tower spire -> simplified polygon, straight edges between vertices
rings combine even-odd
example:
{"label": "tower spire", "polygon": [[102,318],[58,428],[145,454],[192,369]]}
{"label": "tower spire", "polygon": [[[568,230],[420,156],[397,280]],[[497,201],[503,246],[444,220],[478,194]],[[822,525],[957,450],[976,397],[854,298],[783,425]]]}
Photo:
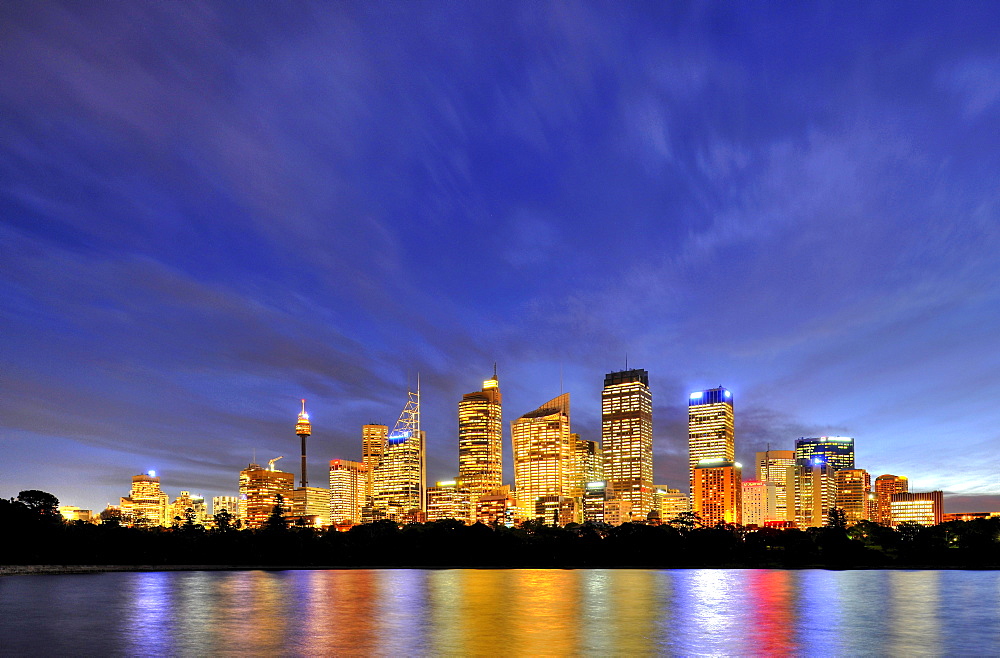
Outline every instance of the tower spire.
{"label": "tower spire", "polygon": [[306,438],[311,435],[311,424],[308,414],[305,409],[305,399],[301,399],[302,409],[298,416],[298,421],[296,424],[296,434],[301,438],[301,475],[300,486],[304,488],[307,484],[306,445]]}

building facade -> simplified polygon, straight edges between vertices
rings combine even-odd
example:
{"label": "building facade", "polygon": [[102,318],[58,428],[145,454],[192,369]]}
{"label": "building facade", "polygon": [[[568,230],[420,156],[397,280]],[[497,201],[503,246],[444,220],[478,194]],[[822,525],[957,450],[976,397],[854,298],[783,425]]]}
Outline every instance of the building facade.
{"label": "building facade", "polygon": [[132,477],[132,481],[130,495],[120,499],[120,507],[123,521],[126,525],[138,527],[153,527],[169,525],[168,495],[160,490],[160,480],[152,470],[146,474],[140,474]]}
{"label": "building facade", "polygon": [[818,458],[829,464],[834,471],[855,468],[854,439],[850,437],[815,437],[811,438],[801,437],[795,441],[795,454],[796,460],[810,460]]}
{"label": "building facade", "polygon": [[564,496],[573,486],[573,479],[578,471],[574,464],[570,427],[570,393],[565,393],[511,422],[516,496],[523,507],[533,511],[535,507],[535,500],[543,496]]}
{"label": "building facade", "polygon": [[735,458],[735,444],[733,398],[731,392],[722,387],[691,393],[689,397],[689,486],[693,494],[694,489],[695,469],[702,460],[711,459],[718,459],[732,462]]}
{"label": "building facade", "polygon": [[388,426],[379,424],[367,424],[362,427],[362,461],[366,468],[366,487],[365,496],[369,499],[374,498],[374,481],[375,471],[381,461],[387,442],[389,430]]}
{"label": "building facade", "polygon": [[776,508],[775,513],[775,520],[793,522],[795,517],[794,492],[794,468],[796,464],[794,450],[768,450],[756,453],[756,480],[775,483]]}
{"label": "building facade", "polygon": [[474,500],[488,492],[502,486],[502,397],[495,371],[494,376],[484,382],[482,390],[463,395],[458,408],[459,478]]}
{"label": "building facade", "polygon": [[288,518],[297,525],[313,527],[325,527],[331,525],[331,492],[329,488],[313,487],[298,487],[291,492],[289,498],[289,509]]}
{"label": "building facade", "polygon": [[418,387],[417,393],[409,392],[407,402],[393,431],[389,433],[381,460],[375,470],[374,485],[374,504],[388,519],[402,521],[418,520],[423,517],[425,506],[426,476],[426,435],[420,428],[420,396]]}
{"label": "building facade", "polygon": [[943,519],[943,491],[932,491],[930,492],[913,492],[895,493],[891,495],[890,506],[890,523],[894,528],[905,522],[911,522],[926,526],[939,525]]}
{"label": "building facade", "polygon": [[367,501],[367,493],[370,480],[368,467],[364,463],[348,460],[335,459],[329,462],[330,520],[333,525],[341,526],[358,524],[362,523],[362,511]]}
{"label": "building facade", "polygon": [[738,524],[742,522],[741,508],[742,504],[742,482],[741,465],[731,460],[717,458],[701,460],[694,469],[694,487],[692,497],[692,508],[706,526],[713,526],[719,523],[733,523]]}
{"label": "building facade", "polygon": [[[466,524],[470,524],[473,510],[471,490],[458,480],[438,481],[435,486],[427,489],[427,509],[426,518],[428,522],[447,519],[453,519]],[[485,495],[484,491],[479,495]]]}
{"label": "building facade", "polygon": [[260,529],[271,514],[281,497],[284,514],[290,510],[290,498],[294,485],[294,474],[275,470],[273,462],[266,468],[251,462],[247,468],[240,472],[239,483],[239,514],[245,529]]}
{"label": "building facade", "polygon": [[784,520],[778,516],[777,509],[776,486],[773,481],[747,480],[742,482],[741,500],[742,504],[742,524],[748,526],[753,525],[759,527],[764,527],[766,522]]}
{"label": "building facade", "polygon": [[908,477],[889,474],[884,474],[877,477],[874,485],[875,493],[875,509],[874,520],[883,525],[892,525],[891,498],[894,494],[908,492]]}
{"label": "building facade", "polygon": [[795,470],[795,519],[795,525],[800,528],[819,527],[826,525],[829,512],[836,504],[836,485],[833,468],[818,457],[798,460]]}
{"label": "building facade", "polygon": [[852,525],[861,521],[872,520],[874,503],[871,488],[870,474],[865,469],[845,469],[835,472],[836,490],[836,507],[843,509],[848,524]]}
{"label": "building facade", "polygon": [[607,373],[602,391],[602,445],[604,468],[603,478],[608,482],[610,496],[624,499],[632,502],[632,515],[644,517],[653,509],[653,458],[652,403],[647,371],[638,369]]}

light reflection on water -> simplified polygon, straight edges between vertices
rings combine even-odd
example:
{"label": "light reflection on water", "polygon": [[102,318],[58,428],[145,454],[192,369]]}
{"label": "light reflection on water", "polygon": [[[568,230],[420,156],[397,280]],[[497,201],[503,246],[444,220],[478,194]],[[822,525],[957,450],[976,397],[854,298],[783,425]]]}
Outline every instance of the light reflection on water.
{"label": "light reflection on water", "polygon": [[979,655],[1000,653],[1000,575],[996,572],[938,571],[706,570],[372,570],[113,573],[94,575],[0,577],[0,652],[4,655],[376,655],[383,656],[458,655],[795,655]]}

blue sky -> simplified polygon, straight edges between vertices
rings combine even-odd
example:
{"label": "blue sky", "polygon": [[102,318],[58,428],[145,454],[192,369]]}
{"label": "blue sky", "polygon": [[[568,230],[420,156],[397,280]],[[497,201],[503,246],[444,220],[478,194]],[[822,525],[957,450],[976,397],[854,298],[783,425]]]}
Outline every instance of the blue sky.
{"label": "blue sky", "polygon": [[854,435],[860,468],[910,476],[912,490],[944,489],[947,511],[1000,511],[1000,60],[997,3],[411,3],[308,4],[8,3],[0,8],[0,168],[0,496],[38,487],[68,503],[98,509],[127,493],[131,475],[155,468],[169,493],[232,494],[250,458],[296,457],[295,416],[303,396],[313,417],[310,480],[323,481],[327,459],[360,457],[360,425],[373,421],[392,425],[420,372],[431,480],[451,478],[457,469],[456,404],[462,393],[478,389],[497,361],[508,422],[565,390],[571,392],[573,427],[586,438],[599,437],[599,395],[604,373],[629,365],[649,370],[653,392],[657,482],[680,486],[686,478],[686,402],[689,391],[725,384],[735,395],[738,457],[749,464],[757,448],[790,448],[797,436]]}

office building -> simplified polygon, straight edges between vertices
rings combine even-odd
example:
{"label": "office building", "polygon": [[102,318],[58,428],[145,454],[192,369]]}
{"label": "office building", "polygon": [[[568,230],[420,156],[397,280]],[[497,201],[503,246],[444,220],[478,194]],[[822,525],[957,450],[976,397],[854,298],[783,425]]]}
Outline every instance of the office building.
{"label": "office building", "polygon": [[756,480],[774,482],[776,499],[775,520],[793,522],[795,517],[794,494],[794,480],[795,450],[768,450],[756,453]]}
{"label": "office building", "polygon": [[247,529],[257,529],[262,527],[280,500],[283,515],[289,513],[291,493],[294,487],[294,474],[276,470],[274,464],[280,457],[269,461],[267,468],[251,462],[247,468],[240,472],[239,483],[239,515],[243,522],[243,527]]}
{"label": "office building", "polygon": [[286,516],[294,525],[316,527],[325,527],[331,525],[331,490],[327,488],[315,487],[298,487],[291,492],[289,498],[289,512]]}
{"label": "office building", "polygon": [[534,517],[547,525],[564,526],[570,523],[582,523],[582,512],[579,498],[569,496],[547,495],[536,497],[534,504]]}
{"label": "office building", "polygon": [[426,470],[426,435],[420,428],[420,395],[419,383],[417,392],[408,392],[408,400],[392,432],[388,435],[381,459],[375,470],[374,485],[375,507],[381,510],[388,519],[403,522],[418,521],[423,518],[425,506]]}
{"label": "office building", "polygon": [[189,509],[193,515],[192,522],[198,524],[204,523],[207,519],[208,515],[204,497],[197,494],[192,495],[187,491],[181,491],[178,497],[171,506],[170,518],[171,522],[181,524],[187,522],[187,514]]}
{"label": "office building", "polygon": [[585,485],[582,501],[584,522],[600,523],[604,523],[604,513],[605,507],[607,486],[605,481],[600,480],[585,483]]}
{"label": "office building", "polygon": [[[471,522],[472,511],[471,492],[460,480],[438,481],[435,486],[427,488],[427,505],[426,518],[427,522],[448,519],[456,520],[467,524]],[[486,491],[481,491],[481,495],[485,495]]]}
{"label": "office building", "polygon": [[764,527],[767,522],[785,520],[777,515],[776,486],[772,481],[748,480],[742,482],[741,500],[742,506],[742,525]]}
{"label": "office building", "polygon": [[732,393],[723,387],[691,393],[689,397],[689,486],[692,493],[694,489],[694,470],[702,460],[713,459],[733,462],[735,458],[734,417]]}
{"label": "office building", "polygon": [[335,459],[329,462],[330,514],[331,524],[338,526],[348,526],[362,523],[362,510],[366,504],[369,479],[369,470],[365,463],[347,460]]}
{"label": "office building", "polygon": [[76,506],[59,506],[58,510],[63,519],[68,522],[82,521],[88,523],[97,523],[98,515],[93,514],[92,510],[82,509]]}
{"label": "office building", "polygon": [[670,488],[665,485],[654,486],[655,495],[655,499],[661,522],[668,523],[682,514],[691,511],[690,497],[678,489]]}
{"label": "office building", "polygon": [[604,466],[604,477],[610,490],[609,497],[625,499],[632,502],[632,515],[643,518],[653,509],[653,459],[652,404],[647,371],[639,369],[608,373],[605,377],[602,393],[602,446]]}
{"label": "office building", "polygon": [[811,460],[815,458],[819,458],[829,465],[835,471],[847,469],[854,469],[854,439],[850,437],[817,437],[809,438],[803,437],[795,440],[795,456],[797,460]]}
{"label": "office building", "polygon": [[795,516],[794,520],[797,528],[818,527],[826,525],[829,512],[836,504],[836,485],[833,468],[819,457],[808,459],[798,459],[794,470],[795,476],[794,486]]}
{"label": "office building", "polygon": [[225,510],[230,515],[230,519],[233,524],[239,517],[239,496],[217,496],[212,498],[211,516],[213,517]]}
{"label": "office building", "polygon": [[512,526],[524,520],[525,516],[522,511],[515,496],[511,492],[509,486],[505,485],[480,496],[475,506],[475,521],[488,525],[499,525]]}
{"label": "office building", "polygon": [[573,488],[572,482],[577,470],[574,465],[570,427],[570,397],[568,392],[544,404],[537,409],[523,415],[511,424],[516,495],[521,504],[533,513],[536,499],[543,496],[563,496]]}
{"label": "office building", "polygon": [[573,433],[571,439],[575,465],[577,472],[574,476],[573,496],[582,497],[588,483],[603,480],[603,458],[601,444],[597,442],[583,439],[577,434]]}
{"label": "office building", "polygon": [[458,407],[459,478],[464,488],[468,488],[472,501],[489,491],[502,487],[502,398],[495,369],[493,377],[484,381],[482,390],[463,395]]}
{"label": "office building", "polygon": [[146,474],[133,475],[130,496],[120,498],[120,508],[124,525],[138,527],[152,527],[169,525],[168,495],[161,491],[159,478],[154,471],[150,471]]}
{"label": "office building", "polygon": [[907,522],[915,523],[926,526],[933,526],[941,523],[943,518],[943,491],[932,491],[930,492],[907,492],[891,494],[890,505],[890,519],[892,527],[897,527],[901,524]]}
{"label": "office building", "polygon": [[389,430],[388,426],[379,424],[367,424],[362,427],[362,461],[366,468],[366,502],[374,496],[374,477],[375,471],[381,460],[387,442]]}
{"label": "office building", "polygon": [[844,469],[835,472],[836,490],[836,507],[844,510],[847,523],[851,525],[864,520],[872,520],[873,510],[873,499],[869,472],[863,469]]}
{"label": "office building", "polygon": [[604,509],[604,522],[609,525],[614,526],[619,526],[625,523],[631,522],[633,518],[632,505],[631,501],[620,498],[614,498],[605,500]]}
{"label": "office building", "polygon": [[694,485],[692,499],[692,508],[706,526],[713,526],[719,523],[741,523],[742,474],[740,464],[731,460],[716,458],[701,460],[694,468]]}
{"label": "office building", "polygon": [[908,479],[904,476],[900,476],[889,474],[884,474],[877,477],[875,483],[875,509],[874,520],[883,525],[892,525],[891,498],[894,494],[908,492]]}

